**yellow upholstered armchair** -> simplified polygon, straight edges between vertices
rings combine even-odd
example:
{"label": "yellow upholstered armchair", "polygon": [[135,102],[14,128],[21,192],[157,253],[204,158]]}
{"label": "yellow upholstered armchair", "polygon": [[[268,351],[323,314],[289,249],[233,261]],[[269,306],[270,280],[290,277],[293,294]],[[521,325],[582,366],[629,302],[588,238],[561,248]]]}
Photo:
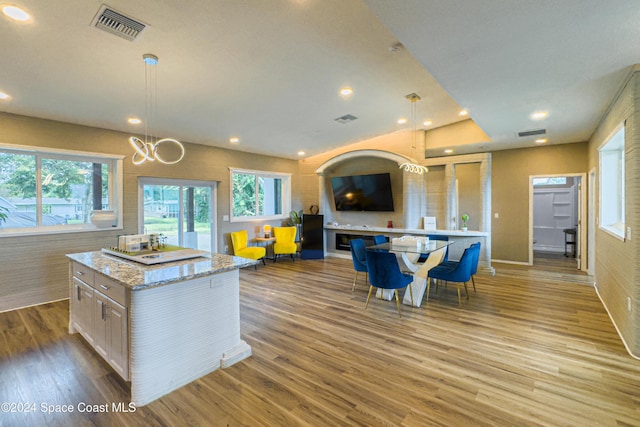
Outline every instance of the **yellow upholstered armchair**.
{"label": "yellow upholstered armchair", "polygon": [[[257,260],[262,260],[263,264],[265,264],[264,258],[266,254],[266,250],[264,247],[252,246],[248,246],[248,234],[246,230],[239,231],[230,233],[231,238],[233,247],[234,255],[241,257]],[[253,267],[257,269],[257,265]]]}
{"label": "yellow upholstered armchair", "polygon": [[273,245],[274,257],[274,261],[275,263],[279,255],[289,254],[293,260],[294,256],[297,252],[297,245],[295,241],[297,228],[294,226],[289,227],[273,227],[273,234],[276,240]]}

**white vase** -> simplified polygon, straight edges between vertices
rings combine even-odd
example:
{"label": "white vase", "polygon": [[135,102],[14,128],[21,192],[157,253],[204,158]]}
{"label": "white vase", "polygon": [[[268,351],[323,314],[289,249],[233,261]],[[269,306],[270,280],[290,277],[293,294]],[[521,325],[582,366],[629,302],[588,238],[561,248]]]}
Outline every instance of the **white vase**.
{"label": "white vase", "polygon": [[93,210],[89,220],[98,228],[107,228],[112,227],[116,225],[116,219],[115,210]]}
{"label": "white vase", "polygon": [[461,226],[461,231],[466,232],[468,229],[468,227],[464,226],[462,228]]}

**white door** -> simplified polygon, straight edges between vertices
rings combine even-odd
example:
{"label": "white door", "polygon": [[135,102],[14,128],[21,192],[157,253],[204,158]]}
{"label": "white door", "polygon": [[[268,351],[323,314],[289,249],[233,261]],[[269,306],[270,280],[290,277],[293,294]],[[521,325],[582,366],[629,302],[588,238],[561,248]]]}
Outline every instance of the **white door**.
{"label": "white door", "polygon": [[[529,197],[529,265],[533,264],[534,249],[546,251],[565,252],[564,228],[576,229],[575,240],[576,264],[578,269],[584,270],[585,264],[582,260],[586,250],[587,234],[582,222],[587,214],[585,203],[586,195],[584,189],[583,182],[586,178],[585,174],[563,174],[559,175],[530,176]],[[567,251],[574,249],[566,246]],[[545,185],[550,186],[544,191]],[[563,189],[559,187],[567,187]]]}
{"label": "white door", "polygon": [[205,181],[192,181],[168,179],[140,178],[139,185],[139,210],[141,214],[140,227],[140,233],[149,234],[161,234],[166,244],[214,252],[217,252],[216,225],[216,187],[217,183]]}
{"label": "white door", "polygon": [[533,207],[534,219],[533,217],[534,250],[548,251],[553,252],[565,252],[565,229],[576,229],[577,217],[575,185],[567,188],[535,188],[533,198]]}

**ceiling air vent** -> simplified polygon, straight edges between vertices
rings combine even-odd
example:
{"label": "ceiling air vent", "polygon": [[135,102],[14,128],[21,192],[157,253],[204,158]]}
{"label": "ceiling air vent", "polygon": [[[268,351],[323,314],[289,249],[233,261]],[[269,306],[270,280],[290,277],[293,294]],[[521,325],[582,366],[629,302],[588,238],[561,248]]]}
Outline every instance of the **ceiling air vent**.
{"label": "ceiling air vent", "polygon": [[526,137],[533,136],[542,135],[546,134],[546,129],[539,129],[535,130],[525,131],[519,132],[517,133],[518,137]]}
{"label": "ceiling air vent", "polygon": [[106,5],[102,5],[92,22],[91,25],[115,35],[131,41],[137,40],[137,38],[148,25],[117,12]]}
{"label": "ceiling air vent", "polygon": [[339,123],[344,124],[350,123],[351,122],[357,119],[358,118],[350,114],[348,114],[343,116],[342,116],[335,119],[334,120]]}

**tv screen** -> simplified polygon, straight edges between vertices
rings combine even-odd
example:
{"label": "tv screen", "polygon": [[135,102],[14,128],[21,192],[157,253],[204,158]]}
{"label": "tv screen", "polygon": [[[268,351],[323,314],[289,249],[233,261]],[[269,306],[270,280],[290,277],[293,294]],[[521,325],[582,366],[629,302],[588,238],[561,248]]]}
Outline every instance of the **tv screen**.
{"label": "tv screen", "polygon": [[331,183],[334,197],[335,205],[337,211],[394,211],[390,174],[387,173],[376,174],[336,177],[331,177]]}

